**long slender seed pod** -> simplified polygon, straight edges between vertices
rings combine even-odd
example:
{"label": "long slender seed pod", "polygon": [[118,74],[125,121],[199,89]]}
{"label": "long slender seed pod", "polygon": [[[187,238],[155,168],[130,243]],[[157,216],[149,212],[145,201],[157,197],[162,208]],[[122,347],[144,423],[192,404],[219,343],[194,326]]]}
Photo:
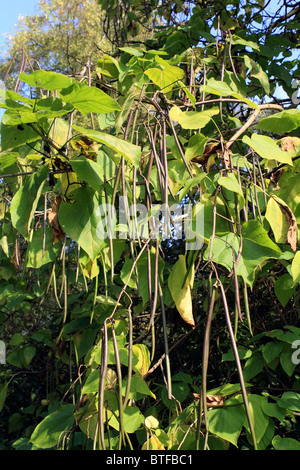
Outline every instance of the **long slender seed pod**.
{"label": "long slender seed pod", "polygon": [[[208,311],[206,327],[205,331],[203,347],[202,380],[201,395],[202,405],[204,413],[205,430],[204,450],[207,450],[207,445],[209,428],[209,424],[207,410],[206,392],[207,390],[207,376],[209,353],[210,334],[212,318],[214,309],[215,301],[216,287],[212,286],[211,290],[209,310]],[[198,436],[200,437],[201,421],[201,414],[198,418],[199,422]]]}
{"label": "long slender seed pod", "polygon": [[101,351],[101,356],[100,377],[99,381],[98,402],[98,432],[99,446],[99,450],[106,450],[105,440],[104,433],[104,391],[107,368],[108,341],[107,326],[106,322],[104,322],[103,329]]}
{"label": "long slender seed pod", "polygon": [[116,336],[114,328],[114,319],[111,322],[111,327],[113,343],[115,356],[117,373],[119,387],[118,385],[118,396],[119,418],[119,451],[122,447],[122,441],[125,445],[124,422],[124,411],[122,395],[122,376],[120,359]]}
{"label": "long slender seed pod", "polygon": [[242,368],[236,343],[231,323],[229,310],[227,302],[226,296],[222,282],[218,278],[218,284],[221,292],[224,308],[227,326],[229,334],[236,363],[239,376],[240,384],[246,412],[247,417],[251,434],[253,439],[254,449],[257,450],[257,445],[254,428],[251,415],[250,410],[247,392],[244,379],[243,374]]}
{"label": "long slender seed pod", "polygon": [[167,385],[168,399],[171,400],[172,396],[172,388],[171,371],[169,354],[168,339],[167,330],[166,319],[164,303],[163,299],[163,295],[161,287],[160,282],[158,282],[159,295],[160,299],[162,317],[163,327],[163,335],[164,339],[165,355],[166,366],[167,378]]}
{"label": "long slender seed pod", "polygon": [[125,409],[127,405],[130,391],[132,374],[132,356],[133,336],[133,326],[131,308],[128,309],[129,330],[128,354],[128,370],[126,387],[125,396],[123,402],[123,409]]}

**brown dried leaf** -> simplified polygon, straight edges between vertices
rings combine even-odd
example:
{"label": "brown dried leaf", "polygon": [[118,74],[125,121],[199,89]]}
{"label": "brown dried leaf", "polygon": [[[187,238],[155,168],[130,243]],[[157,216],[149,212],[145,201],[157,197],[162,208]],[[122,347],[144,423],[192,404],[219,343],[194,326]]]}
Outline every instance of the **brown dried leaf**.
{"label": "brown dried leaf", "polygon": [[275,201],[279,204],[279,206],[287,221],[289,228],[287,234],[287,242],[291,247],[294,252],[297,251],[297,222],[296,218],[294,214],[287,204],[282,200],[277,197],[274,197]]}
{"label": "brown dried leaf", "polygon": [[284,213],[286,219],[288,223],[289,227],[287,234],[287,241],[295,253],[297,250],[297,221],[295,216],[291,210],[288,206],[281,206],[282,209]]}
{"label": "brown dried leaf", "polygon": [[202,164],[205,164],[210,156],[218,151],[216,150],[220,148],[220,143],[218,142],[215,143],[205,145],[204,153],[193,158],[191,161],[194,162]]}
{"label": "brown dried leaf", "polygon": [[[207,406],[221,406],[224,404],[224,400],[222,396],[216,395],[206,395],[206,400]],[[194,398],[200,400],[201,396],[200,394],[194,393],[193,394]]]}
{"label": "brown dried leaf", "polygon": [[58,221],[58,212],[61,201],[61,197],[62,196],[58,195],[51,202],[51,209],[48,214],[48,218],[50,225],[51,223],[53,234],[53,238],[52,242],[54,246],[57,242],[64,238],[65,234],[60,225]]}
{"label": "brown dried leaf", "polygon": [[292,137],[288,136],[281,139],[281,150],[286,152],[290,154],[292,158],[298,155],[299,154],[300,146],[300,139],[297,137]]}
{"label": "brown dried leaf", "polygon": [[212,406],[220,406],[224,404],[224,401],[222,396],[216,395],[206,395],[206,399],[207,405]]}
{"label": "brown dried leaf", "polygon": [[280,188],[278,182],[280,179],[284,171],[284,168],[280,168],[282,169],[279,169],[271,175],[270,180],[270,184],[271,184],[275,187],[272,189],[276,190],[279,190]]}

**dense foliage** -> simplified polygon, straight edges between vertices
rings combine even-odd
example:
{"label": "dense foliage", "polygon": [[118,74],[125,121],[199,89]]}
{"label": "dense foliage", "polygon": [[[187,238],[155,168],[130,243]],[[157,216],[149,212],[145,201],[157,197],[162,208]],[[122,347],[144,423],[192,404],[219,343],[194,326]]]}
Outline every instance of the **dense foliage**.
{"label": "dense foliage", "polygon": [[[22,67],[11,89],[2,90],[0,105],[5,111],[1,122],[0,277],[1,360],[7,363],[0,365],[1,449],[136,449],[200,450],[205,449],[299,449],[300,377],[299,291],[300,275],[299,235],[300,215],[300,116],[298,90],[299,6],[283,2],[275,15],[270,15],[269,2],[218,1],[132,2],[100,2],[102,28],[113,51],[109,54],[98,49],[98,58],[79,78],[67,70],[53,71],[53,62],[31,71]],[[149,37],[132,39],[133,31],[138,35],[142,27],[149,24]],[[277,87],[281,85],[286,97],[278,98]]]}

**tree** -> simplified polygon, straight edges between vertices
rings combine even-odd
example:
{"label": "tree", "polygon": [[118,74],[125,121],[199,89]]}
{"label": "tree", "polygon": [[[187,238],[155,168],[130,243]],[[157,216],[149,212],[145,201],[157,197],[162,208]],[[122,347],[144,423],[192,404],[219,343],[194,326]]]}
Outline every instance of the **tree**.
{"label": "tree", "polygon": [[[154,37],[120,46],[121,36],[112,34],[108,40],[119,47],[117,54],[105,54],[96,62],[102,89],[49,69],[20,74],[20,80],[31,88],[30,97],[8,90],[2,93],[1,106],[6,110],[1,123],[1,269],[0,291],[2,336],[7,344],[7,366],[1,377],[2,427],[7,426],[2,446],[20,449],[184,449],[297,449],[299,436],[294,413],[299,411],[299,222],[299,170],[300,140],[297,134],[300,116],[292,83],[298,64],[280,59],[297,41],[286,21],[297,17],[299,10],[293,5],[264,23],[268,5],[236,2],[197,2],[189,4],[178,1],[170,6],[165,2],[121,2],[122,9],[111,8],[111,25],[151,19],[149,4],[158,23]],[[287,100],[272,97],[276,84],[282,84],[288,95]],[[31,382],[22,376],[23,370],[34,372],[36,395],[31,397]],[[92,115],[91,126],[72,121],[75,112],[80,116]],[[284,27],[281,44],[274,33]],[[262,26],[255,25],[262,18]]]}

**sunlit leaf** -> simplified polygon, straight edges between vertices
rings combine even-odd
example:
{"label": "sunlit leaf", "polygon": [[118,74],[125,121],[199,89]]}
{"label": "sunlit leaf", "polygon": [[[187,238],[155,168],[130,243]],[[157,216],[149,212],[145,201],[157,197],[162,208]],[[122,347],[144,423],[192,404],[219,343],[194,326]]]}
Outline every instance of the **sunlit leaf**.
{"label": "sunlit leaf", "polygon": [[285,163],[289,165],[293,165],[291,158],[287,152],[282,151],[276,143],[271,137],[253,133],[250,139],[246,134],[242,139],[244,143],[248,145],[260,156],[268,160],[275,160],[281,163]]}
{"label": "sunlit leaf", "polygon": [[75,83],[68,87],[61,90],[60,95],[66,103],[70,103],[83,114],[94,113],[109,113],[114,110],[117,111],[121,110],[121,109],[118,103],[104,92],[98,88],[94,87],[90,87],[82,83]]}
{"label": "sunlit leaf", "polygon": [[11,215],[13,226],[26,238],[28,237],[30,225],[40,197],[44,183],[48,173],[48,168],[46,164],[38,169],[35,173],[26,178],[25,182],[15,194],[11,202]]}
{"label": "sunlit leaf", "polygon": [[201,129],[209,123],[213,116],[219,114],[219,109],[215,108],[200,112],[192,111],[182,111],[178,106],[173,106],[170,110],[169,115],[173,122],[177,122],[181,125],[183,129]]}
{"label": "sunlit leaf", "polygon": [[70,78],[62,74],[49,71],[42,70],[38,70],[30,74],[21,73],[19,79],[27,83],[31,86],[44,89],[51,90],[56,90],[60,89],[65,88],[71,85],[72,81]]}
{"label": "sunlit leaf", "polygon": [[190,325],[194,326],[195,324],[193,316],[193,310],[191,293],[191,289],[189,281],[185,279],[187,272],[185,257],[184,255],[180,255],[178,260],[174,265],[168,280],[168,285],[177,309],[183,320]]}
{"label": "sunlit leaf", "polygon": [[75,191],[72,195],[74,198],[74,202],[62,202],[59,211],[59,223],[66,234],[72,239],[78,243],[89,256],[93,260],[106,245],[106,241],[102,237],[101,227],[99,228],[98,224],[102,225],[102,218],[99,210],[99,206],[101,203],[94,191],[88,188],[84,188]]}
{"label": "sunlit leaf", "polygon": [[137,168],[140,165],[141,151],[140,147],[124,140],[122,140],[112,135],[99,132],[87,129],[73,125],[73,129],[79,132],[84,135],[86,135],[94,140],[103,144],[107,146],[116,152],[116,154],[122,155],[128,162],[134,164]]}
{"label": "sunlit leaf", "polygon": [[281,134],[292,131],[300,126],[300,109],[288,109],[281,112],[279,112],[265,118],[260,119],[257,125],[257,128],[264,131],[273,133],[277,134]]}

